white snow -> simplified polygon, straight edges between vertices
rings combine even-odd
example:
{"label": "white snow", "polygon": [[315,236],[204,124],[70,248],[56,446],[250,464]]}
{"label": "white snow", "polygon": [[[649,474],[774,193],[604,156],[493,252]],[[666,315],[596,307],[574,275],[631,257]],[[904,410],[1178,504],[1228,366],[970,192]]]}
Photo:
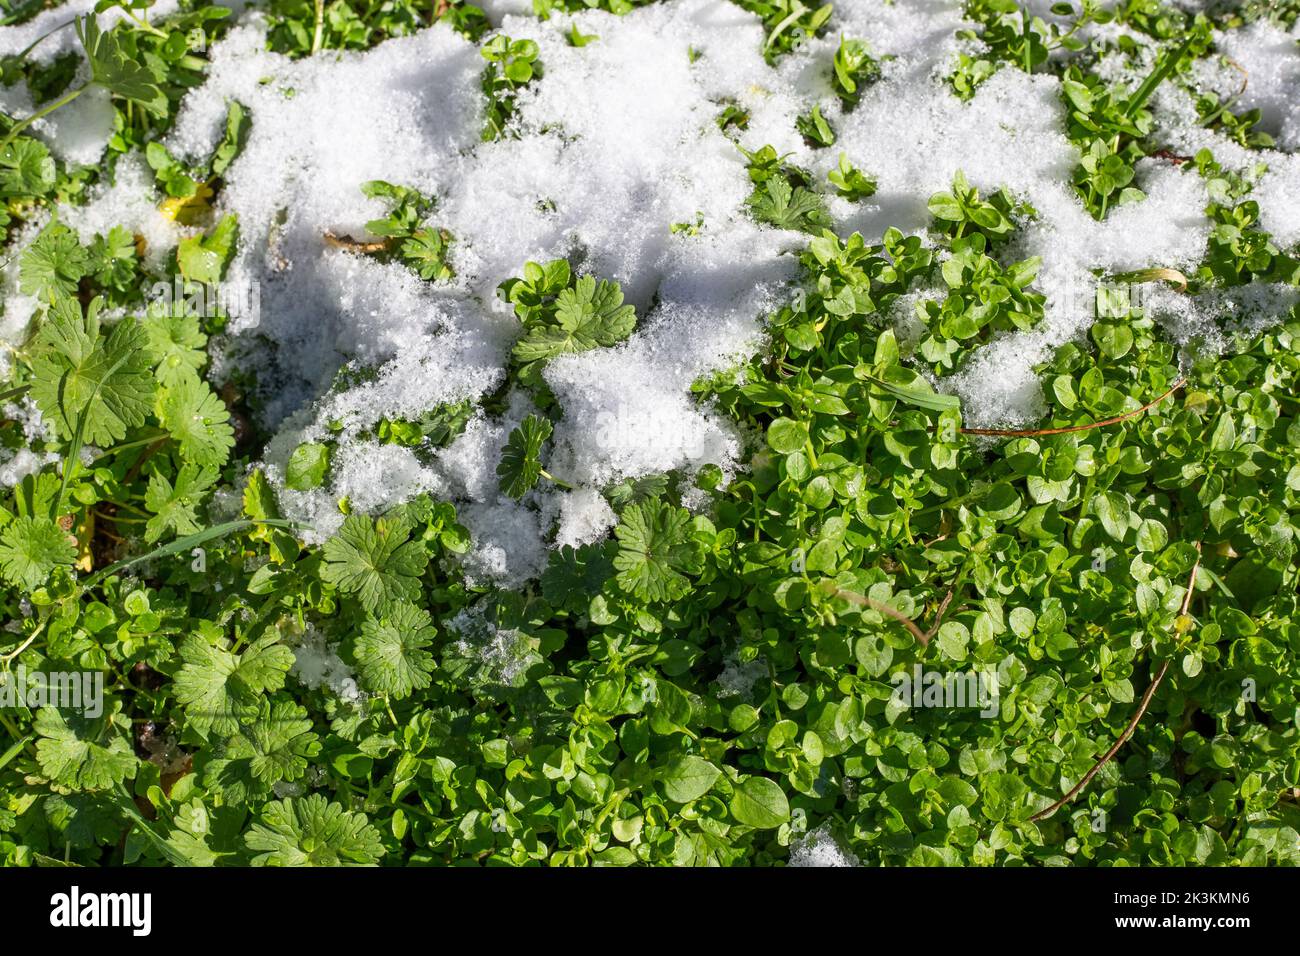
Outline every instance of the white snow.
{"label": "white snow", "polygon": [[560,510],[555,543],[556,547],[568,546],[576,548],[602,539],[617,522],[617,517],[606,500],[597,490],[587,487],[581,487],[560,497]]}
{"label": "white snow", "polygon": [[361,694],[351,668],[338,656],[336,648],[323,633],[309,624],[307,629],[299,635],[290,635],[287,643],[291,646],[296,660],[289,672],[310,691],[324,686],[335,696],[346,702],[360,701]]}
{"label": "white snow", "polygon": [[[107,90],[94,86],[62,108],[32,124],[31,131],[48,143],[59,157],[74,165],[91,165],[99,161],[113,131],[113,110]],[[0,29],[0,57],[16,55],[37,44],[25,57],[31,62],[45,66],[69,52],[82,53],[74,27],[69,25],[78,17],[93,14],[97,0],[69,0],[53,8],[45,10],[25,23]],[[24,83],[0,87],[0,109],[11,116],[26,116],[34,110],[31,96]],[[101,30],[107,30],[128,15],[120,8],[114,7],[94,15]],[[176,12],[178,0],[157,0],[147,12],[149,19],[158,19]],[[83,60],[69,89],[80,86],[90,79],[88,64]]]}
{"label": "white snow", "polygon": [[751,697],[755,683],[769,675],[769,667],[765,660],[760,658],[745,663],[741,662],[732,654],[724,662],[724,666],[717,678],[718,690],[717,694],[719,698],[740,697],[747,700]]}
{"label": "white snow", "polygon": [[1202,351],[1222,353],[1229,349],[1234,332],[1249,337],[1275,324],[1300,302],[1300,291],[1290,286],[1255,281],[1241,286],[1207,292],[1197,297],[1182,295],[1165,286],[1152,285],[1143,294],[1142,309],[1161,323],[1170,338],[1184,346],[1197,342]]}
{"label": "white snow", "polygon": [[38,472],[47,465],[58,461],[60,456],[54,452],[36,453],[24,447],[13,451],[11,455],[5,450],[0,450],[0,488],[8,489],[19,483],[27,476]]}
{"label": "white snow", "polygon": [[527,640],[519,630],[511,628],[500,628],[488,619],[488,608],[483,601],[461,611],[447,623],[448,631],[457,636],[456,649],[461,655],[477,661],[484,668],[477,678],[479,682],[513,685],[529,666]]}
{"label": "white snow", "polygon": [[[733,476],[746,461],[746,436],[689,391],[697,378],[744,361],[764,345],[763,318],[787,292],[805,236],[755,225],[744,205],[751,188],[743,155],[714,122],[725,103],[737,103],[751,116],[738,141],[749,150],[770,144],[822,181],[842,153],[880,184],[865,202],[830,201],[839,233],[860,230],[872,242],[890,225],[915,233],[929,224],[926,202],[960,171],[984,193],[1004,186],[1035,209],[1001,257],[1042,259],[1036,286],[1048,299],[1040,326],[992,340],[938,387],[961,396],[968,425],[1030,423],[1045,410],[1036,365],[1088,331],[1095,276],[1158,266],[1193,271],[1206,252],[1209,194],[1192,165],[1144,159],[1133,182],[1146,196],[1094,221],[1069,185],[1079,154],[1067,139],[1059,80],[1003,67],[965,103],[944,82],[965,42],[961,5],[950,0],[841,0],[828,31],[771,67],[761,57],[765,31],[758,18],[723,0],[666,0],[618,18],[595,11],[538,22],[526,0],[492,0],[483,8],[505,34],[537,40],[545,74],[519,95],[516,136],[483,143],[479,48],[442,23],[363,53],[330,51],[296,61],[267,50],[265,17],[250,9],[211,51],[208,79],[186,97],[166,144],[179,158],[201,163],[218,143],[232,99],[252,117],[248,144],[226,172],[214,215],[237,214],[241,239],[227,281],[257,290],[260,308],[238,316],[215,345],[214,379],[236,367],[257,373],[266,423],[277,432],[263,460],[287,516],[314,523],[317,541],[343,521],[339,501],[371,514],[423,492],[453,500],[474,541],[462,563],[471,581],[516,586],[538,575],[553,547],[599,541],[616,521],[600,490],[622,479],[716,464]],[[440,450],[380,444],[372,435],[380,419],[413,419],[444,403],[481,402],[504,384],[519,322],[494,291],[526,263],[568,257],[578,271],[619,282],[639,321],[628,342],[550,361],[542,374],[558,405],[545,465],[568,489],[545,479],[519,503],[501,495],[495,468],[512,428],[535,409],[528,394],[513,392],[498,416],[478,408],[462,435]],[[1280,149],[1247,151],[1199,125],[1191,96],[1166,83],[1153,101],[1160,138],[1188,156],[1206,146],[1231,169],[1262,167],[1254,193],[1264,227],[1284,249],[1300,239],[1300,119],[1298,34],[1260,23],[1215,35],[1220,53],[1243,65],[1250,77],[1242,107],[1258,106]],[[336,248],[326,235],[367,239],[365,224],[387,210],[360,187],[374,178],[417,189],[437,202],[428,222],[450,232],[455,280],[426,283],[404,267]],[[143,159],[128,154],[86,205],[57,211],[85,240],[120,223],[140,235],[155,266],[188,232],[157,211],[161,196]],[[1171,339],[1225,348],[1225,331],[1259,329],[1288,308],[1285,290],[1250,287],[1194,302],[1163,291],[1153,301]],[[93,163],[102,149],[108,105],[88,95],[37,129],[67,161]],[[882,77],[846,112],[830,88],[830,67],[841,36],[863,38],[882,61]],[[285,463],[300,441],[336,442],[327,485],[306,493],[282,488]],[[1148,44],[1131,58],[1113,42],[1128,29],[1101,25],[1087,34],[1111,43],[1099,69],[1111,80],[1132,85],[1155,57]],[[0,29],[0,53],[14,51],[93,2],[74,0],[22,26]],[[17,341],[35,305],[16,294],[13,261],[5,268],[3,338]],[[809,149],[794,124],[815,102],[839,133],[828,150]],[[1211,57],[1191,75],[1202,88],[1234,92],[1238,72]],[[42,63],[76,44],[66,29],[36,48]],[[936,293],[920,288],[890,316],[906,333],[915,300]],[[25,88],[0,89],[0,108],[22,111]],[[599,39],[577,48],[565,39],[573,25]],[[672,231],[675,223],[700,223],[698,234]],[[16,242],[20,249],[42,224],[34,221]]]}
{"label": "white snow", "polygon": [[1260,109],[1263,128],[1276,138],[1279,149],[1290,150],[1300,149],[1300,20],[1287,32],[1262,19],[1241,29],[1216,34],[1216,41],[1220,52],[1236,61],[1246,72],[1246,85],[1237,109]]}
{"label": "white snow", "polygon": [[859,861],[854,854],[839,845],[827,826],[823,825],[791,843],[788,865],[792,867],[854,867],[859,865]]}

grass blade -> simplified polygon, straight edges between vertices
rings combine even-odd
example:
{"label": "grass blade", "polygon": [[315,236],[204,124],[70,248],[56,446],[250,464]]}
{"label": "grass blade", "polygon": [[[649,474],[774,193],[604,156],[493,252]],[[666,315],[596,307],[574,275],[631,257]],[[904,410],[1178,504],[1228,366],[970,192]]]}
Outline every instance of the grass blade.
{"label": "grass blade", "polygon": [[104,578],[139,563],[158,558],[186,552],[206,542],[255,525],[265,525],[292,530],[307,529],[311,526],[296,522],[280,519],[269,519],[253,520],[241,519],[212,527],[197,533],[180,538],[142,555],[118,561],[95,573],[83,583],[83,588],[88,589]]}
{"label": "grass blade", "polygon": [[1195,39],[1195,34],[1191,34],[1171,53],[1167,52],[1159,58],[1151,72],[1125,106],[1124,115],[1129,118],[1146,102],[1160,83],[1171,73]]}
{"label": "grass blade", "polygon": [[869,375],[864,377],[874,385],[900,401],[928,410],[941,412],[951,410],[960,411],[960,400],[957,396],[939,393],[929,390],[902,386],[888,382],[878,377]]}

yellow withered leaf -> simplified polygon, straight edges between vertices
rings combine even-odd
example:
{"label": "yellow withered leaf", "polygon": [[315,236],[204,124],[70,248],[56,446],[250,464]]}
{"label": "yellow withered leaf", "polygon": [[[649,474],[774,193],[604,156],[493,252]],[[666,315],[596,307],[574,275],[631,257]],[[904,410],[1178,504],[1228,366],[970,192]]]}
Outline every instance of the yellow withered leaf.
{"label": "yellow withered leaf", "polygon": [[188,197],[171,197],[160,204],[159,209],[165,216],[182,225],[192,225],[211,208],[209,201],[213,195],[213,191],[207,182],[199,185],[195,193]]}
{"label": "yellow withered leaf", "polygon": [[94,515],[92,510],[87,509],[83,521],[78,524],[75,530],[78,555],[75,566],[79,571],[88,572],[93,570],[92,540],[94,536]]}

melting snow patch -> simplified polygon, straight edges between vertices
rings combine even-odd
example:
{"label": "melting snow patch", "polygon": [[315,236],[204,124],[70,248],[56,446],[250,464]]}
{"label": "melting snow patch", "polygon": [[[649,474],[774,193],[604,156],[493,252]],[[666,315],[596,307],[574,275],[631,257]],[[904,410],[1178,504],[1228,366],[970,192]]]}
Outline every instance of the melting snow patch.
{"label": "melting snow patch", "polygon": [[[780,126],[791,132],[801,101],[780,90],[783,76],[762,61],[762,26],[750,13],[706,0],[685,0],[614,17],[586,14],[575,20],[601,42],[576,49],[563,36],[570,18],[506,17],[502,31],[539,42],[546,78],[519,95],[519,137],[481,144],[480,58],[476,47],[442,25],[361,53],[340,53],[293,61],[264,50],[265,22],[252,12],[212,52],[211,78],[186,99],[169,144],[182,157],[201,159],[216,145],[229,101],[244,103],[253,118],[250,140],[227,172],[217,211],[238,213],[242,235],[229,281],[259,283],[260,315],[231,323],[236,337],[220,367],[253,365],[267,393],[266,419],[283,430],[266,457],[274,479],[299,441],[333,439],[339,447],[326,489],[284,493],[286,511],[328,533],[340,520],[333,502],[347,495],[356,510],[376,511],[425,489],[456,499],[475,541],[465,567],[475,577],[517,583],[541,570],[553,529],[543,525],[534,506],[560,519],[558,541],[578,541],[602,534],[611,521],[594,503],[596,489],[613,480],[711,463],[735,470],[741,442],[729,425],[693,400],[689,387],[698,376],[748,357],[762,345],[761,317],[793,273],[800,236],[755,226],[744,207],[750,188],[743,156],[714,123],[722,100],[744,101],[760,129]],[[544,372],[563,412],[553,440],[553,473],[579,487],[570,500],[547,503],[560,492],[544,486],[520,504],[499,498],[495,466],[508,432],[528,410],[516,408],[499,420],[478,416],[459,439],[424,465],[413,454],[368,442],[364,433],[381,418],[414,417],[442,403],[480,399],[500,385],[519,323],[493,293],[527,261],[569,256],[581,271],[618,281],[641,315],[638,331],[623,346],[555,360]],[[413,187],[438,200],[432,221],[451,232],[456,280],[431,286],[398,264],[380,263],[327,245],[326,233],[359,237],[384,208],[360,189],[371,178]],[[332,387],[336,372],[347,364],[365,372],[362,385]],[[676,222],[701,222],[699,235],[674,234]]]}
{"label": "melting snow patch", "polygon": [[556,547],[570,546],[576,548],[602,539],[617,522],[617,517],[604,497],[596,490],[583,487],[561,496],[558,528],[555,543]]}
{"label": "melting snow patch", "polygon": [[1300,20],[1287,32],[1262,19],[1240,29],[1216,34],[1216,44],[1222,53],[1236,61],[1245,70],[1245,86],[1238,104],[1241,110],[1260,109],[1262,128],[1274,136],[1281,150],[1294,150],[1300,147]]}
{"label": "melting snow patch", "polygon": [[[1134,182],[1146,196],[1094,221],[1069,185],[1080,155],[1067,138],[1060,80],[1001,68],[963,103],[945,81],[958,53],[971,50],[960,4],[935,0],[837,3],[832,28],[771,67],[762,56],[766,32],[758,17],[720,0],[673,0],[614,17],[597,11],[535,19],[526,0],[489,0],[484,9],[505,34],[537,41],[545,75],[519,93],[513,135],[483,143],[482,59],[478,47],[442,23],[362,52],[331,51],[296,60],[266,50],[267,19],[249,9],[212,49],[206,81],[186,95],[165,145],[181,160],[204,161],[221,138],[230,102],[241,102],[252,120],[248,142],[224,175],[215,214],[237,214],[241,233],[227,283],[258,290],[259,308],[232,318],[227,335],[213,338],[215,377],[237,368],[257,376],[271,440],[263,464],[287,516],[313,524],[316,542],[341,524],[340,498],[371,514],[423,492],[451,499],[474,541],[462,561],[470,580],[516,587],[539,574],[552,547],[600,541],[616,520],[600,489],[623,479],[713,464],[733,475],[742,465],[747,438],[690,392],[693,381],[755,355],[764,343],[763,319],[788,291],[806,236],[756,225],[745,206],[752,186],[744,157],[715,121],[724,104],[735,103],[750,115],[739,142],[749,150],[770,144],[823,181],[842,153],[880,184],[867,202],[830,201],[840,231],[924,230],[929,196],[949,187],[958,169],[985,193],[1004,186],[1035,209],[1003,256],[1043,260],[1035,285],[1047,298],[1040,326],[991,340],[938,387],[961,396],[968,425],[1026,425],[1046,410],[1036,369],[1059,346],[1087,334],[1095,276],[1153,267],[1191,270],[1205,256],[1207,188],[1192,166],[1142,160]],[[574,490],[544,481],[519,502],[501,496],[495,468],[511,430],[536,408],[525,393],[500,396],[520,323],[495,290],[529,261],[568,257],[577,272],[617,281],[639,316],[636,331],[621,345],[553,359],[542,373],[556,403],[546,469]],[[1288,33],[1262,22],[1216,35],[1217,46],[1250,74],[1243,106],[1259,108],[1280,149],[1247,151],[1200,123],[1192,96],[1167,83],[1155,95],[1156,137],[1188,155],[1207,147],[1226,168],[1257,172],[1261,225],[1284,250],[1300,244],[1300,156],[1286,151],[1300,147],[1300,25]],[[429,223],[449,232],[452,280],[425,283],[402,265],[355,254],[326,237],[367,239],[366,224],[388,210],[361,187],[375,179],[418,190],[436,201]],[[57,211],[86,241],[120,224],[144,237],[147,258],[156,266],[188,232],[158,212],[154,178],[139,154],[127,154],[85,205]],[[1160,316],[1174,339],[1220,347],[1226,333],[1260,328],[1290,308],[1280,290],[1249,287],[1196,300],[1160,293]],[[108,137],[109,103],[90,92],[34,129],[66,160],[93,163]],[[476,405],[463,432],[443,448],[388,446],[373,437],[380,420],[415,419],[445,403]],[[881,61],[881,76],[847,112],[829,84],[840,35],[864,38]],[[283,488],[287,460],[303,440],[335,443],[327,482],[311,492]],[[1117,41],[1132,31],[1109,23],[1086,31],[1111,46],[1098,68],[1109,80],[1131,84],[1151,67],[1149,43],[1130,56]],[[17,52],[50,28],[93,8],[93,0],[72,0],[19,26],[0,29],[0,54]],[[37,304],[17,292],[16,261],[4,266],[2,337],[18,342]],[[834,149],[812,150],[794,124],[816,102],[839,134]],[[1222,61],[1196,67],[1191,83],[1230,95],[1239,74]],[[35,48],[38,63],[76,49],[75,33],[66,28]],[[916,290],[891,313],[904,344],[913,337]],[[30,109],[26,87],[0,88],[0,109]],[[35,461],[11,457],[0,477],[21,476]],[[565,38],[572,26],[600,40],[577,48]],[[14,241],[22,248],[44,223],[37,217]],[[174,0],[160,0],[151,16],[175,9]]]}
{"label": "melting snow patch", "polygon": [[289,672],[309,690],[325,687],[338,698],[346,702],[360,701],[361,694],[352,671],[341,659],[333,645],[329,643],[324,634],[309,626],[302,634],[287,642],[294,652],[295,662]]}
{"label": "melting snow patch", "polygon": [[481,669],[475,680],[479,683],[491,683],[513,686],[523,675],[536,658],[529,655],[529,648],[523,634],[516,629],[498,627],[488,619],[488,606],[481,602],[460,612],[447,623],[448,630],[459,637],[454,648],[462,657],[477,662]]}
{"label": "melting snow patch", "polygon": [[723,669],[717,677],[718,698],[738,697],[748,699],[752,696],[755,683],[769,675],[768,664],[761,658],[743,664],[733,656],[725,660]]}
{"label": "melting snow patch", "polygon": [[1207,291],[1196,297],[1183,295],[1166,288],[1153,288],[1144,298],[1143,309],[1162,324],[1170,338],[1184,346],[1192,346],[1211,353],[1226,352],[1234,333],[1249,337],[1277,324],[1300,303],[1300,292],[1290,286],[1255,281],[1239,287]]}
{"label": "melting snow patch", "polygon": [[854,854],[840,847],[827,826],[823,825],[800,838],[791,844],[788,865],[792,867],[857,867],[859,862]]}

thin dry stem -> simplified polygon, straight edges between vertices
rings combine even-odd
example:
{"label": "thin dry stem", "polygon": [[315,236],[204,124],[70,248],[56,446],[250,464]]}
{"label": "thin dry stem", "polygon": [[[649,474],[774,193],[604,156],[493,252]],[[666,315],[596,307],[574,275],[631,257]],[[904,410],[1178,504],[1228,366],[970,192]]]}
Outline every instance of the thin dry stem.
{"label": "thin dry stem", "polygon": [[833,586],[827,590],[834,596],[858,605],[870,608],[892,618],[905,626],[913,635],[922,646],[928,646],[929,636],[923,631],[909,618],[893,607],[852,591],[844,590]]}
{"label": "thin dry stem", "polygon": [[[1029,822],[1036,822],[1051,816],[1059,809],[1074,799],[1115,755],[1131,737],[1149,706],[1155,692],[1162,681],[1169,667],[1169,660],[1164,660],[1123,732],[1111,747],[1071,789],[1055,803],[1030,817]],[[1200,566],[1201,544],[1196,542],[1197,556],[1187,586],[1180,612],[1180,617],[1187,614],[1194,591],[1196,577]]]}
{"label": "thin dry stem", "polygon": [[1043,429],[1004,429],[962,428],[961,433],[966,434],[1006,437],[1034,437],[1079,432],[1116,424],[1141,415],[1162,402],[1186,383],[1185,377],[1179,377],[1169,389],[1157,398],[1135,410],[1097,422],[1081,425]]}
{"label": "thin dry stem", "polygon": [[338,235],[327,230],[323,237],[326,243],[335,248],[339,248],[349,251],[363,253],[373,253],[385,250],[388,246],[388,240],[368,241],[360,241],[346,235]]}

